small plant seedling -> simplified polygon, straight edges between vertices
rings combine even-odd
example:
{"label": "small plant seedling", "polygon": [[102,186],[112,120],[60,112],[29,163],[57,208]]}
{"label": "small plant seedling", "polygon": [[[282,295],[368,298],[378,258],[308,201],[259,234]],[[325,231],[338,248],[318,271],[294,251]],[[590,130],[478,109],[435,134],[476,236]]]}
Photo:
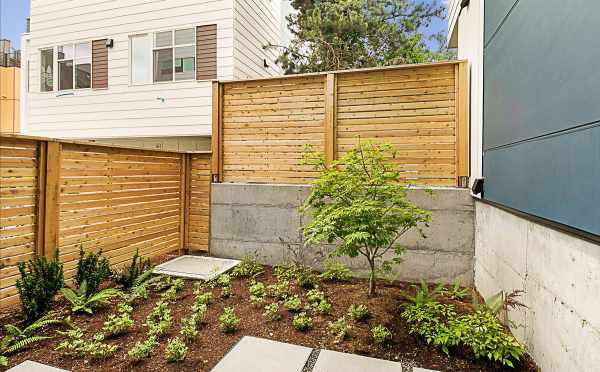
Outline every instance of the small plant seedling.
{"label": "small plant seedling", "polygon": [[319,282],[319,278],[313,271],[308,268],[304,268],[298,271],[296,280],[298,285],[303,288],[307,289],[311,289],[317,287]]}
{"label": "small plant seedling", "polygon": [[455,300],[463,300],[468,296],[469,290],[466,288],[461,288],[459,283],[455,282],[452,288],[443,287],[442,291],[442,295],[443,294],[448,297]]}
{"label": "small plant seedling", "polygon": [[311,304],[317,304],[325,300],[325,297],[324,293],[317,288],[314,289],[310,290],[309,290],[306,295],[307,301]]}
{"label": "small plant seedling", "polygon": [[266,289],[265,285],[261,282],[256,282],[252,281],[250,286],[249,288],[249,292],[251,296],[260,297],[264,297],[266,293]]}
{"label": "small plant seedling", "polygon": [[186,356],[188,349],[184,342],[177,337],[172,339],[169,339],[165,348],[165,358],[167,362],[180,362],[184,360]]}
{"label": "small plant seedling", "polygon": [[225,307],[222,313],[219,318],[219,324],[220,328],[223,333],[233,333],[237,331],[239,326],[240,320],[235,314],[233,307]]}
{"label": "small plant seedling", "polygon": [[131,314],[133,311],[133,307],[127,302],[122,302],[118,304],[117,305],[117,313],[122,314]]}
{"label": "small plant seedling", "polygon": [[252,295],[251,295],[249,299],[249,302],[254,306],[259,307],[263,305],[265,301],[265,298]]}
{"label": "small plant seedling", "polygon": [[264,307],[265,310],[262,315],[268,322],[275,321],[281,319],[281,315],[279,312],[279,307],[278,303],[274,302]]}
{"label": "small plant seedling", "polygon": [[335,343],[338,343],[342,341],[346,336],[348,332],[348,328],[349,328],[345,317],[341,317],[334,322],[329,322],[328,328],[331,334],[335,335]]}
{"label": "small plant seedling", "polygon": [[98,342],[94,342],[89,344],[87,348],[88,354],[91,359],[106,359],[113,356],[116,352],[119,346]]}
{"label": "small plant seedling", "polygon": [[356,304],[352,304],[348,309],[347,314],[349,318],[353,319],[358,321],[367,319],[370,315],[370,313],[366,305],[361,304],[357,305]]}
{"label": "small plant seedling", "polygon": [[9,359],[5,356],[1,356],[0,354],[0,367],[8,367],[9,363]]}
{"label": "small plant seedling", "polygon": [[150,337],[144,341],[138,341],[133,347],[133,348],[128,351],[128,356],[135,361],[140,361],[150,356],[153,351],[158,344],[158,343],[155,337]]}
{"label": "small plant seedling", "polygon": [[190,341],[194,339],[198,335],[196,317],[195,318],[193,314],[190,318],[186,318],[182,320],[182,324],[181,328],[180,333],[185,339]]}
{"label": "small plant seedling", "polygon": [[119,315],[111,314],[105,322],[103,326],[102,331],[106,333],[108,337],[112,337],[120,335],[127,333],[134,323],[134,321],[130,318],[129,313],[126,312]]}
{"label": "small plant seedling", "polygon": [[206,304],[202,304],[194,303],[192,306],[192,316],[195,320],[197,324],[202,322],[203,321],[206,314],[207,310],[208,309]]}
{"label": "small plant seedling", "polygon": [[212,293],[210,292],[206,292],[196,296],[195,301],[195,303],[199,304],[203,304],[207,305],[211,304],[213,297]]}
{"label": "small plant seedling", "polygon": [[290,281],[296,277],[298,269],[297,269],[296,265],[292,264],[279,264],[274,267],[273,275],[280,281]]}
{"label": "small plant seedling", "polygon": [[267,292],[270,297],[276,298],[280,300],[282,300],[286,299],[289,295],[289,281],[285,280],[282,280],[277,283],[272,285],[267,286]]}
{"label": "small plant seedling", "polygon": [[321,280],[332,281],[347,281],[351,279],[352,275],[350,270],[344,265],[342,263],[331,260],[326,260],[324,265],[326,270],[318,276]]}
{"label": "small plant seedling", "polygon": [[293,295],[295,296],[289,297],[285,300],[283,304],[286,309],[291,312],[298,312],[302,310],[302,304],[300,299],[297,295]]}
{"label": "small plant seedling", "polygon": [[246,255],[238,265],[233,269],[232,276],[237,277],[256,277],[264,272],[263,266],[256,260],[256,258],[250,255]]}
{"label": "small plant seedling", "polygon": [[176,287],[172,287],[170,288],[161,294],[161,300],[165,302],[173,302],[176,300],[177,296],[177,292],[175,288]]}
{"label": "small plant seedling", "polygon": [[331,304],[326,301],[327,300],[323,300],[315,304],[312,304],[312,307],[315,314],[321,314],[319,315],[329,314],[331,309]]}
{"label": "small plant seedling", "polygon": [[298,314],[297,314],[293,317],[292,324],[295,329],[302,332],[307,330],[311,328],[312,326],[312,318],[309,317],[306,312],[302,312]]}
{"label": "small plant seedling", "polygon": [[371,330],[371,332],[374,342],[381,345],[385,344],[391,341],[392,337],[391,333],[387,328],[382,325],[375,325]]}
{"label": "small plant seedling", "polygon": [[221,287],[229,287],[230,285],[230,278],[229,274],[222,274],[217,278],[216,283]]}

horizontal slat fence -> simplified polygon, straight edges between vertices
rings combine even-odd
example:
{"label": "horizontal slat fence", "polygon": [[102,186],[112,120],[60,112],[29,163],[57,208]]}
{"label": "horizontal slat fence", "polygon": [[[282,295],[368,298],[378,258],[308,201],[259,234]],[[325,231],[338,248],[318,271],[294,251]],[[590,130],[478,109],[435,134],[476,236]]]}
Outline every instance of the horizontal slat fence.
{"label": "horizontal slat fence", "polygon": [[244,81],[222,82],[212,91],[220,97],[213,100],[213,132],[218,138],[213,139],[213,172],[222,182],[241,182],[303,184],[308,183],[318,175],[311,168],[300,163],[306,143],[325,154],[328,162],[341,157],[360,139],[391,143],[398,151],[396,162],[406,182],[421,185],[462,186],[468,174],[468,125],[466,93],[468,86],[465,61],[419,65],[411,65],[386,68],[336,72]]}
{"label": "horizontal slat fence", "polygon": [[208,251],[210,179],[210,154],[194,154],[136,149],[17,136],[0,136],[0,302],[3,308],[18,301],[15,284],[18,277],[17,262],[27,260],[37,253],[51,257],[58,247],[60,260],[64,265],[66,279],[73,277],[81,245],[87,251],[101,250],[115,268],[127,263],[137,249],[144,256],[153,258],[175,251]]}

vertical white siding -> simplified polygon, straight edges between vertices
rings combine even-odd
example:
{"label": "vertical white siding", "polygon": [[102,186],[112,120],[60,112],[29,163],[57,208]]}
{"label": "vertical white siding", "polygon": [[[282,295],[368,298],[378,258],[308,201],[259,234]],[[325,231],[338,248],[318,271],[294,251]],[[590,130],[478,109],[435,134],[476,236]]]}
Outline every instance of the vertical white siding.
{"label": "vertical white siding", "polygon": [[[217,73],[219,79],[232,79],[234,75],[233,0],[31,0],[31,28],[27,57],[31,62],[30,81],[30,93],[25,101],[27,114],[26,134],[71,138],[107,138],[141,136],[194,136],[211,135],[211,81],[187,81],[131,86],[129,76],[129,35],[208,24],[217,24]],[[40,93],[39,49],[62,44],[101,38],[114,38],[114,47],[108,51],[108,70],[109,88],[104,90],[74,90],[72,95],[57,97],[60,92]]]}
{"label": "vertical white siding", "polygon": [[[235,0],[234,9],[234,78],[243,79],[255,77],[279,76],[282,72],[275,62],[280,50],[274,49],[263,50],[263,46],[269,44],[280,45],[282,41],[282,17],[286,16],[282,9],[282,0]],[[263,59],[266,59],[269,67],[264,67]]]}

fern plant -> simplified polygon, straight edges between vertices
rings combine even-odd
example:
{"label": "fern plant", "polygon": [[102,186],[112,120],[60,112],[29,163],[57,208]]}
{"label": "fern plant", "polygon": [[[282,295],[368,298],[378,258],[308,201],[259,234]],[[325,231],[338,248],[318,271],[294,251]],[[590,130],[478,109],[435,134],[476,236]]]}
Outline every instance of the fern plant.
{"label": "fern plant", "polygon": [[102,249],[98,252],[91,252],[86,255],[83,245],[80,245],[80,256],[77,265],[77,270],[75,278],[76,283],[79,289],[85,283],[86,285],[84,291],[83,291],[86,297],[90,297],[98,292],[99,287],[101,283],[112,275],[109,262],[107,258],[102,256]]}
{"label": "fern plant", "polygon": [[48,315],[37,320],[25,328],[22,329],[15,325],[7,324],[4,326],[6,334],[0,342],[0,355],[7,355],[16,352],[33,344],[51,338],[50,336],[42,336],[34,334],[40,329],[51,324],[61,323],[59,320],[52,318]]}
{"label": "fern plant", "polygon": [[58,249],[50,262],[44,257],[37,256],[27,262],[20,262],[17,264],[20,274],[20,278],[16,281],[16,286],[20,297],[23,313],[27,321],[31,322],[41,317],[50,309],[55,295],[64,285],[63,266],[58,259]]}
{"label": "fern plant", "polygon": [[121,291],[115,288],[107,288],[89,297],[85,296],[86,290],[86,283],[85,280],[82,284],[78,293],[67,287],[61,289],[64,296],[71,304],[71,310],[73,313],[82,312],[86,312],[93,315],[93,309],[104,304],[108,303],[111,298],[122,295]]}
{"label": "fern plant", "polygon": [[139,251],[137,249],[129,266],[123,269],[119,274],[115,275],[115,282],[125,288],[132,288],[140,285],[151,277],[153,266],[149,258],[144,259],[139,255]]}

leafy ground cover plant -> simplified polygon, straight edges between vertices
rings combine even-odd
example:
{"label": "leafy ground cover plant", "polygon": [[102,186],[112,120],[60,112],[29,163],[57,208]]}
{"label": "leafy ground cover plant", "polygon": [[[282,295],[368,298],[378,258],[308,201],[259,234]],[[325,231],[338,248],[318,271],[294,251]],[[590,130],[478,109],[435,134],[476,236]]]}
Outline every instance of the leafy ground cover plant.
{"label": "leafy ground cover plant", "polygon": [[[102,255],[102,249],[98,252],[91,252],[86,255],[83,245],[80,245],[79,260],[77,264],[77,271],[75,277],[75,281],[78,287],[85,297],[90,297],[98,292],[99,287],[101,283],[112,275],[112,273],[108,259]],[[86,283],[82,291],[81,291],[83,283]]]}
{"label": "leafy ground cover plant", "polygon": [[86,349],[88,356],[93,359],[105,359],[113,356],[118,349],[118,345],[113,345],[102,342],[104,339],[104,334],[96,334],[88,344],[87,343]]}
{"label": "leafy ground cover plant", "polygon": [[385,344],[391,341],[392,337],[391,333],[387,328],[382,325],[375,325],[371,330],[371,332],[374,342],[381,345]]}
{"label": "leafy ground cover plant", "polygon": [[221,287],[229,287],[230,285],[231,280],[229,274],[221,274],[216,280],[217,285]]}
{"label": "leafy ground cover plant", "polygon": [[289,287],[289,281],[285,280],[280,280],[275,284],[274,284],[267,286],[267,294],[271,297],[276,298],[280,300],[282,300],[286,299],[289,295],[290,288]]}
{"label": "leafy ground cover plant", "polygon": [[292,324],[295,329],[302,332],[307,330],[311,328],[312,326],[312,318],[309,317],[306,312],[300,312],[293,317]]}
{"label": "leafy ground cover plant", "polygon": [[234,267],[232,272],[232,276],[237,277],[250,277],[254,278],[264,272],[264,268],[256,259],[256,258],[250,255],[246,255],[238,265]]}
{"label": "leafy ground cover plant", "polygon": [[183,319],[181,328],[180,333],[186,340],[191,341],[195,339],[198,334],[196,318],[193,314],[191,317]]}
{"label": "leafy ground cover plant", "polygon": [[153,266],[149,258],[143,259],[139,254],[139,252],[136,248],[136,251],[129,266],[125,268],[118,274],[114,276],[115,282],[125,288],[130,288],[138,286],[150,278],[152,274]]}
{"label": "leafy ground cover plant", "polygon": [[221,288],[221,292],[220,297],[223,298],[228,298],[232,296],[233,294],[233,292],[231,286],[226,286]]}
{"label": "leafy ground cover plant", "polygon": [[9,361],[8,357],[0,355],[0,367],[8,367],[9,363]]}
{"label": "leafy ground cover plant", "polygon": [[274,267],[273,272],[276,278],[280,281],[288,281],[288,282],[292,280],[296,277],[298,269],[295,264],[279,264]]}
{"label": "leafy ground cover plant", "polygon": [[279,312],[279,304],[275,302],[265,306],[264,309],[265,310],[262,315],[266,320],[270,322],[275,321],[281,319],[281,315]]}
{"label": "leafy ground cover plant", "polygon": [[358,320],[358,321],[367,319],[370,315],[370,314],[369,310],[367,306],[363,304],[353,304],[351,305],[350,305],[347,312],[347,316],[351,319]]}
{"label": "leafy ground cover plant", "polygon": [[102,330],[108,337],[113,337],[121,335],[126,333],[134,326],[134,321],[130,317],[128,312],[124,312],[117,315],[113,314],[110,314],[107,319],[104,323]]}
{"label": "leafy ground cover plant", "polygon": [[237,331],[240,323],[240,319],[236,316],[233,307],[225,307],[222,314],[219,317],[219,325],[222,332],[227,333],[233,333]]}
{"label": "leafy ground cover plant", "polygon": [[425,281],[421,281],[420,286],[412,285],[410,286],[415,289],[415,295],[413,296],[406,294],[404,295],[407,300],[417,305],[421,305],[430,302],[436,302],[439,296],[443,294],[444,287],[443,284],[439,284],[431,290],[430,290],[428,285]]}
{"label": "leafy ground cover plant", "polygon": [[62,321],[52,318],[50,314],[37,320],[23,329],[13,324],[4,324],[5,335],[0,342],[0,355],[6,355],[11,354],[44,340],[51,338],[52,337],[39,335],[35,334],[42,328],[52,324],[60,323]]}
{"label": "leafy ground cover plant", "polygon": [[328,259],[324,262],[325,271],[320,274],[319,277],[321,280],[334,281],[347,281],[351,279],[352,275],[351,271],[344,265],[342,263]]}
{"label": "leafy ground cover plant", "polygon": [[466,298],[468,296],[469,290],[466,288],[461,288],[460,284],[456,281],[451,288],[444,287],[441,291],[442,294],[452,299],[458,300],[462,300]]}
{"label": "leafy ground cover plant", "polygon": [[195,303],[209,305],[212,301],[213,296],[211,292],[207,292],[205,293],[204,293],[197,295],[195,299]]}
{"label": "leafy ground cover plant", "polygon": [[147,317],[146,323],[145,323],[148,328],[149,337],[154,337],[157,339],[165,335],[168,331],[171,325],[172,319],[171,311],[168,307],[168,303],[163,301],[158,301],[155,306]]}
{"label": "leafy ground cover plant", "polygon": [[61,289],[64,296],[71,304],[71,310],[73,313],[82,312],[86,312],[92,315],[94,309],[100,306],[108,303],[111,298],[122,295],[121,291],[115,288],[108,288],[96,293],[89,297],[86,297],[86,284],[85,280],[80,287],[79,293],[76,293],[71,289],[67,287]]}
{"label": "leafy ground cover plant", "polygon": [[167,362],[180,362],[184,360],[186,356],[188,349],[184,342],[177,337],[173,338],[174,339],[169,339],[165,348],[165,358]]}
{"label": "leafy ground cover plant", "polygon": [[58,344],[55,350],[61,350],[74,357],[81,358],[87,355],[88,356],[93,359],[104,359],[114,355],[118,348],[118,346],[104,343],[103,341],[105,337],[103,333],[98,333],[93,336],[91,340],[87,341],[84,338],[83,330],[72,322],[71,318],[67,317],[64,322],[68,325],[69,329],[66,331],[57,331],[57,333],[67,339]]}
{"label": "leafy ground cover plant", "polygon": [[299,269],[296,275],[296,281],[299,286],[306,289],[311,289],[317,287],[319,282],[319,278],[311,269],[307,268]]}
{"label": "leafy ground cover plant", "polygon": [[305,201],[301,210],[310,214],[310,221],[302,228],[307,244],[315,244],[340,242],[331,254],[335,256],[346,256],[352,258],[363,256],[370,268],[368,295],[374,295],[378,271],[390,272],[393,266],[401,261],[403,249],[397,242],[399,238],[415,227],[420,231],[422,224],[426,226],[431,219],[430,213],[425,211],[406,200],[406,187],[396,165],[387,159],[393,158],[395,153],[391,145],[360,142],[342,158],[327,165],[322,153],[310,153],[305,156],[305,164],[313,165],[322,174],[312,184],[311,193]]}
{"label": "leafy ground cover plant", "polygon": [[331,304],[326,301],[327,300],[323,300],[319,302],[311,305],[314,313],[322,315],[329,314],[331,310]]}
{"label": "leafy ground cover plant", "polygon": [[303,309],[302,308],[302,303],[298,295],[288,297],[284,302],[283,305],[288,311],[293,312],[298,312]]}
{"label": "leafy ground cover plant", "polygon": [[58,250],[56,250],[53,259],[49,261],[43,256],[36,256],[26,262],[18,262],[17,266],[21,277],[16,281],[16,285],[20,299],[23,314],[27,322],[32,322],[41,317],[49,310],[56,294],[64,285],[63,265],[59,262],[58,255]]}
{"label": "leafy ground cover plant", "polygon": [[207,305],[202,303],[194,303],[192,306],[192,316],[197,324],[201,323],[204,319],[205,315],[207,311]]}
{"label": "leafy ground cover plant", "polygon": [[337,319],[337,320],[333,322],[329,322],[328,328],[331,334],[335,335],[336,343],[337,343],[341,342],[346,336],[348,333],[348,328],[349,330],[348,324],[345,317],[342,317]]}
{"label": "leafy ground cover plant", "polygon": [[128,356],[132,359],[137,362],[149,357],[158,345],[157,338],[152,336],[144,341],[138,341],[128,352]]}
{"label": "leafy ground cover plant", "polygon": [[309,290],[306,295],[307,301],[311,304],[317,304],[325,300],[325,297],[324,293],[317,288],[314,289],[310,290]]}
{"label": "leafy ground cover plant", "polygon": [[249,290],[249,294],[252,296],[259,297],[264,297],[266,293],[266,289],[265,285],[261,282],[257,282],[253,281],[250,284]]}

